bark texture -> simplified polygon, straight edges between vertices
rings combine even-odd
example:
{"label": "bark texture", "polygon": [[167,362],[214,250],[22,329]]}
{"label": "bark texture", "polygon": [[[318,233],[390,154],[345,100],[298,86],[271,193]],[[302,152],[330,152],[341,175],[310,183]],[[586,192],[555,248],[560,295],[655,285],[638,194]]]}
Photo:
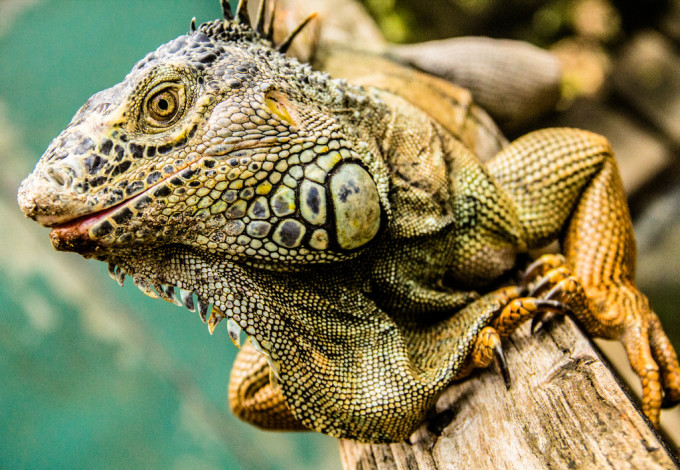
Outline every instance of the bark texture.
{"label": "bark texture", "polygon": [[410,442],[385,445],[368,445],[344,440],[339,442],[344,469],[479,469],[612,468],[676,469],[680,467],[672,450],[652,428],[592,344],[569,318],[553,318],[541,326],[531,336],[528,323],[503,344],[512,377],[512,386],[507,391],[499,373],[492,367],[461,383],[452,385],[438,402],[436,415],[410,438]]}

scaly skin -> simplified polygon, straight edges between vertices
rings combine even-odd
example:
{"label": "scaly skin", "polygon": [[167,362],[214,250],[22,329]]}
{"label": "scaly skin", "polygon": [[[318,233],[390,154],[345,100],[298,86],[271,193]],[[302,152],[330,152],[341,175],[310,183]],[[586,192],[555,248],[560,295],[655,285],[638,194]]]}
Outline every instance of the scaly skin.
{"label": "scaly skin", "polygon": [[[26,215],[51,228],[53,246],[107,262],[119,283],[128,275],[145,292],[197,310],[212,329],[224,318],[232,340],[244,329],[249,337],[236,362],[229,391],[235,413],[256,425],[278,429],[308,428],[335,436],[375,442],[404,440],[423,420],[444,388],[496,357],[502,359],[499,343],[526,319],[568,305],[590,333],[622,340],[644,385],[643,409],[655,423],[663,397],[669,404],[680,400],[680,376],[677,358],[647,300],[634,286],[634,241],[625,199],[611,151],[603,137],[569,128],[538,131],[507,145],[481,110],[464,99],[466,92],[431,76],[411,88],[404,85],[415,72],[353,77],[360,86],[333,79],[277,52],[261,28],[250,28],[242,1],[235,20],[211,22],[159,48],[137,64],[121,84],[93,96],[49,147],[19,191],[19,202]],[[523,287],[501,286],[500,279],[515,268],[517,254],[560,238],[565,258],[547,257],[531,268],[526,281],[534,290],[528,298]],[[450,113],[425,106],[428,98],[449,103]],[[481,147],[498,154],[485,166],[476,155]]]}

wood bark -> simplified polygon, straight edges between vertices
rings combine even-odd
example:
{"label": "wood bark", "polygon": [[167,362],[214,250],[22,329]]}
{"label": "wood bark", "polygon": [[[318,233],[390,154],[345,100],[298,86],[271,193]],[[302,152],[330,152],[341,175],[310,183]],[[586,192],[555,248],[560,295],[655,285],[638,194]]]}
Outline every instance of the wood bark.
{"label": "wood bark", "polygon": [[512,386],[507,391],[499,373],[493,366],[460,383],[452,385],[438,401],[435,415],[406,442],[382,445],[363,444],[345,440],[340,441],[341,459],[345,469],[513,469],[608,468],[673,469],[680,468],[675,452],[651,426],[628,395],[625,388],[602,359],[597,349],[569,318],[554,318],[541,325],[532,336],[527,323],[503,343],[512,378]]}

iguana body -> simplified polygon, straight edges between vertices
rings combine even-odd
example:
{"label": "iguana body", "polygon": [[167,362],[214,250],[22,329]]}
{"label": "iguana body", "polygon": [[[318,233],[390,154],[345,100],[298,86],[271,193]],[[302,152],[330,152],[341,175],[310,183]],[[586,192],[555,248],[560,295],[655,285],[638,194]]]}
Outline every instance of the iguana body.
{"label": "iguana body", "polygon": [[[242,1],[235,18],[211,22],[163,46],[138,63],[123,83],[92,97],[50,146],[19,192],[19,202],[26,215],[51,228],[54,246],[108,262],[113,276],[121,282],[128,274],[143,291],[198,310],[213,330],[224,317],[233,340],[244,329],[251,341],[239,354],[230,387],[233,409],[243,418],[267,428],[309,428],[335,436],[382,443],[404,439],[419,425],[445,386],[500,357],[500,340],[528,318],[568,305],[590,333],[622,340],[644,385],[643,409],[655,423],[663,397],[670,403],[680,401],[680,376],[677,358],[647,302],[633,285],[635,251],[631,224],[615,162],[606,139],[583,131],[556,128],[535,132],[507,145],[486,115],[469,101],[469,94],[440,79],[405,70],[350,77],[355,84],[335,80],[277,52],[259,20],[251,27]],[[530,297],[524,287],[506,286],[518,254],[558,239],[567,261],[550,256],[531,269],[526,282],[534,287]],[[477,154],[497,154],[485,165]]]}

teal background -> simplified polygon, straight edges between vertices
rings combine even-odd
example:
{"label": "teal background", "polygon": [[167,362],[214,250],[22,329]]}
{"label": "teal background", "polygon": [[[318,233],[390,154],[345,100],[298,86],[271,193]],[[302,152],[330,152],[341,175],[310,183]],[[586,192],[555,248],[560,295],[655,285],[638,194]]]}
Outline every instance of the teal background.
{"label": "teal background", "polygon": [[187,310],[144,296],[129,281],[123,289],[109,279],[105,264],[88,261],[74,254],[54,252],[48,238],[48,230],[25,218],[16,204],[16,190],[48,144],[66,125],[89,96],[120,81],[138,59],[161,44],[187,31],[192,15],[199,23],[221,16],[218,0],[0,0],[0,469],[33,468],[165,468],[180,469],[241,468],[266,469],[340,468],[336,440],[315,433],[264,433],[239,421],[228,411],[226,392],[229,373],[236,351],[222,325],[211,337],[206,326]]}
{"label": "teal background", "polygon": [[[336,440],[313,433],[265,433],[238,421],[228,410],[226,392],[229,373],[236,351],[221,324],[213,337],[195,315],[162,301],[147,298],[128,282],[123,289],[109,278],[104,264],[85,260],[75,254],[54,252],[48,238],[48,230],[25,218],[16,204],[16,189],[51,140],[66,126],[75,112],[93,93],[119,82],[138,59],[161,44],[187,31],[193,15],[198,23],[220,17],[219,0],[0,0],[0,468],[158,468],[185,469],[238,468],[271,469],[340,468]],[[677,248],[680,244],[677,221],[662,239],[641,244],[639,280],[678,349],[680,335]],[[393,1],[385,1],[384,10],[392,12]],[[489,33],[481,28],[458,32]],[[476,2],[447,0],[470,5]]]}

